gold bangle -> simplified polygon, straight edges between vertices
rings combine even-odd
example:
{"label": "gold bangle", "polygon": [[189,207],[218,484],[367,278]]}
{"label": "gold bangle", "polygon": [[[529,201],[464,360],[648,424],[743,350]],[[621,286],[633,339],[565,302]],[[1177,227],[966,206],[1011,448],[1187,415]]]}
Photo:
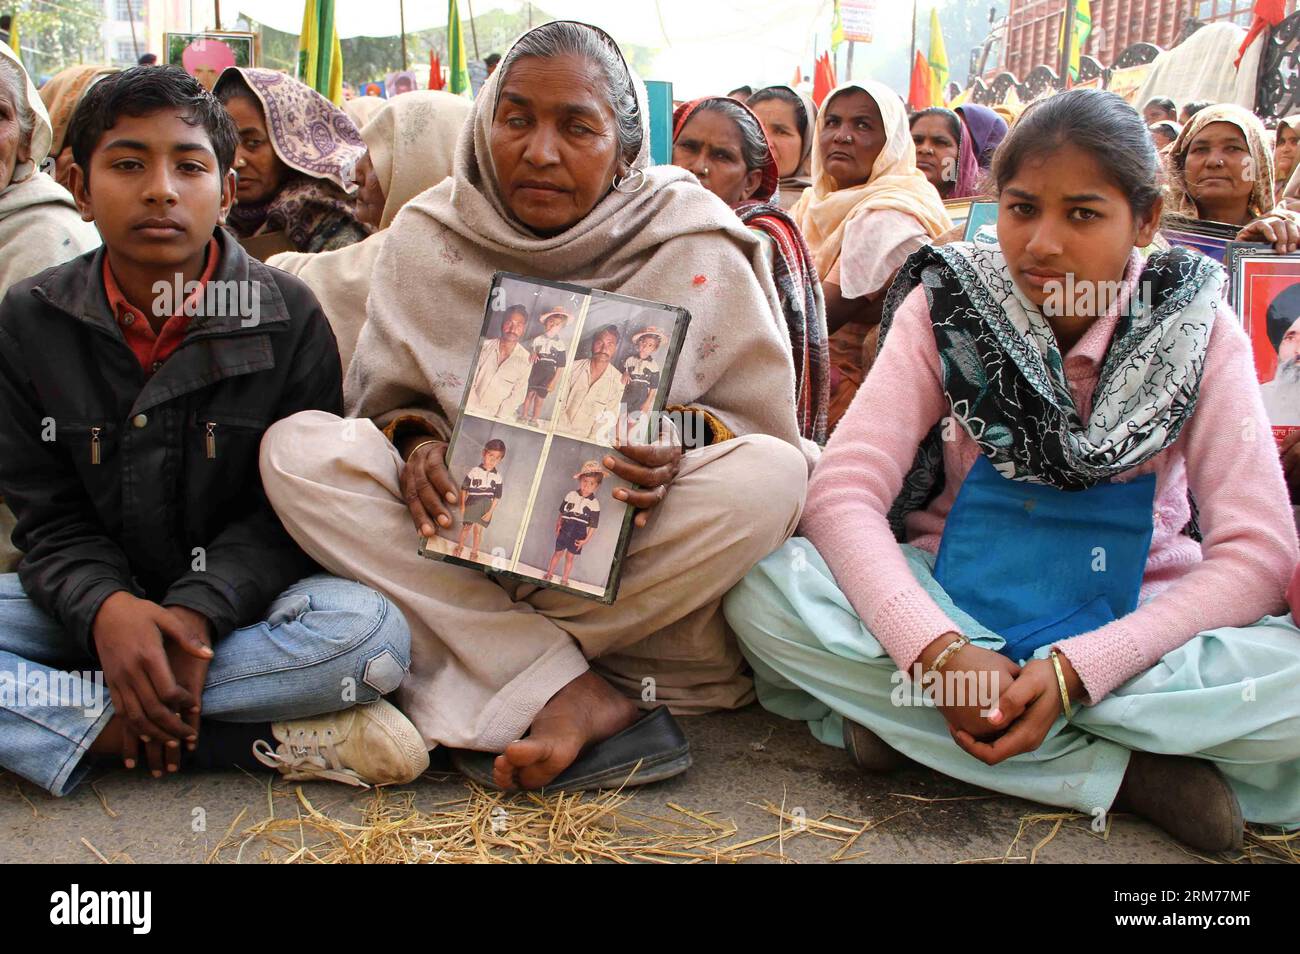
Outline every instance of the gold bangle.
{"label": "gold bangle", "polygon": [[926,672],[937,672],[947,663],[952,656],[962,648],[971,642],[965,635],[960,635],[945,647],[928,668]]}
{"label": "gold bangle", "polygon": [[1062,701],[1064,713],[1067,721],[1072,719],[1073,712],[1060,659],[1059,654],[1056,650],[1052,650],[1050,656],[1055,672]]}
{"label": "gold bangle", "polygon": [[429,439],[419,443],[413,447],[409,453],[404,459],[405,462],[409,462],[417,451],[424,446],[431,444],[436,444],[440,442],[436,439]]}

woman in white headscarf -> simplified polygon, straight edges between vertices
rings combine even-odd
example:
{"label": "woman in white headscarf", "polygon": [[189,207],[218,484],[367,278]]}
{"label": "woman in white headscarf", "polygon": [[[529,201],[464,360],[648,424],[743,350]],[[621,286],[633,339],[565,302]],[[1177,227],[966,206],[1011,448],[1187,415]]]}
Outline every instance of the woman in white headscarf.
{"label": "woman in white headscarf", "polygon": [[[82,221],[71,195],[39,167],[49,154],[52,138],[51,125],[44,106],[26,72],[7,45],[0,43],[0,297],[11,285],[96,247],[101,242],[94,226]],[[0,501],[0,573],[15,569],[19,555],[9,540],[14,520],[9,508]]]}
{"label": "woman in white headscarf", "polygon": [[46,109],[25,70],[6,45],[0,44],[0,296],[13,284],[100,245],[100,239],[93,225],[82,221],[71,195],[40,168],[49,153],[53,133]]}
{"label": "woman in white headscarf", "polygon": [[[688,746],[662,705],[684,713],[736,707],[752,700],[750,680],[720,612],[721,595],[794,529],[808,470],[797,426],[789,337],[760,242],[729,207],[681,168],[651,165],[646,95],[611,38],[591,26],[558,20],[522,36],[481,90],[459,138],[452,177],[408,203],[394,220],[373,271],[366,318],[348,376],[349,420],[307,411],[273,425],[262,443],[263,486],[286,528],[323,567],[383,589],[401,609],[412,632],[412,671],[398,692],[399,703],[428,742],[476,752],[455,754],[455,764],[478,781],[499,786],[580,788],[651,781],[681,772],[690,762]],[[613,490],[612,497],[637,509],[617,600],[610,606],[560,590],[526,585],[416,555],[418,534],[450,526],[453,486],[444,461],[482,329],[485,298],[497,271],[522,273],[684,307],[692,314],[666,399],[696,440],[664,431],[661,444],[600,450],[597,463],[638,486]],[[637,704],[661,707],[637,720]]]}

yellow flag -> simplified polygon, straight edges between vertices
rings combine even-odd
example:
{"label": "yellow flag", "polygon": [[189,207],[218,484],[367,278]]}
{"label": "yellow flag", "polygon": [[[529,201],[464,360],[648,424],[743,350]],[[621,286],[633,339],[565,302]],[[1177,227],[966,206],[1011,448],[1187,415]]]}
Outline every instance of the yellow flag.
{"label": "yellow flag", "polygon": [[939,106],[943,105],[949,78],[949,65],[937,9],[932,7],[930,23],[930,44],[928,62],[932,75],[932,94],[934,98],[933,105]]}
{"label": "yellow flag", "polygon": [[298,78],[338,105],[342,105],[342,62],[341,47],[334,21],[334,0],[306,0],[298,50]]}
{"label": "yellow flag", "polygon": [[[1091,23],[1090,0],[1076,0],[1073,29],[1071,33],[1071,45],[1067,69],[1069,78],[1074,81],[1078,79],[1081,55],[1091,31]],[[1066,27],[1068,20],[1068,6],[1066,13],[1062,18],[1060,31],[1058,35],[1058,57],[1064,56]]]}
{"label": "yellow flag", "polygon": [[833,7],[833,15],[831,35],[831,41],[832,51],[837,51],[844,39],[844,34],[839,0],[834,0]]}
{"label": "yellow flag", "polygon": [[19,28],[19,14],[16,8],[12,13],[8,43],[21,64],[22,61],[22,52],[20,47]]}

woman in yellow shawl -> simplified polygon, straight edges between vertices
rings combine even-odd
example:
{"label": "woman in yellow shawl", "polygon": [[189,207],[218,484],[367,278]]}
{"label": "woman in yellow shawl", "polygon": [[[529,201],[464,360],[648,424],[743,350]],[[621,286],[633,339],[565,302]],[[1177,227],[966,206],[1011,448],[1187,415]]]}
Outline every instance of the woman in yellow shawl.
{"label": "woman in yellow shawl", "polygon": [[817,118],[812,167],[813,183],[791,212],[810,248],[823,283],[832,363],[829,425],[833,428],[863,381],[870,362],[872,332],[880,320],[884,295],[907,256],[953,227],[935,190],[916,166],[915,151],[905,110],[898,96],[884,84],[869,82],[840,85],[828,95]]}
{"label": "woman in yellow shawl", "polygon": [[100,79],[117,71],[115,67],[104,65],[74,65],[58,72],[41,87],[39,95],[48,112],[52,129],[52,139],[50,154],[54,159],[55,167],[52,173],[57,182],[65,188],[69,188],[72,151],[66,135],[72,115],[85,92]]}
{"label": "woman in yellow shawl", "polygon": [[1217,104],[1198,111],[1170,147],[1166,210],[1182,216],[1240,226],[1237,240],[1271,243],[1279,253],[1294,252],[1300,244],[1300,215],[1274,206],[1274,178],[1272,158],[1265,142],[1265,129],[1256,115],[1234,104]]}

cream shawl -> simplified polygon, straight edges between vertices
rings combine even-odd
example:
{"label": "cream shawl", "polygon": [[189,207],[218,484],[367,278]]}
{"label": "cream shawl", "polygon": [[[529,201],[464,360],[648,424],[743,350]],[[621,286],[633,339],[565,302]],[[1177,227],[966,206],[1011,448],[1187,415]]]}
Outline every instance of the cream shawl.
{"label": "cream shawl", "polygon": [[383,244],[387,228],[402,206],[419,194],[451,175],[456,140],[471,107],[468,99],[437,91],[413,91],[386,102],[361,132],[385,198],[380,230],[364,240],[341,249],[322,253],[287,252],[271,256],[266,263],[292,273],[306,282],[318,298],[336,336],[344,369],[349,366],[366,314],[366,303],[373,266]]}
{"label": "cream shawl", "polygon": [[10,182],[0,185],[0,296],[11,285],[98,246],[101,240],[94,226],[82,220],[71,195],[48,175],[37,170],[49,153],[52,140],[51,124],[44,105],[22,66],[6,45],[0,43],[0,54],[16,66],[25,85],[18,93],[35,114],[30,160],[16,165]]}
{"label": "cream shawl", "polygon": [[823,169],[821,151],[815,144],[812,155],[812,183],[791,211],[813,253],[818,272],[824,279],[839,258],[846,225],[856,216],[871,210],[894,210],[913,216],[933,239],[953,228],[935,188],[916,167],[915,152],[906,111],[897,94],[883,83],[869,82],[841,84],[830,93],[817,117],[815,139],[819,141],[824,128],[827,108],[834,97],[847,90],[859,90],[871,96],[879,106],[887,141],[873,164],[870,180],[861,185],[841,189]]}
{"label": "cream shawl", "polygon": [[686,307],[693,317],[669,394],[669,403],[704,407],[737,434],[767,433],[800,447],[795,414],[793,363],[773,280],[763,261],[761,240],[744,227],[730,209],[681,168],[649,166],[648,110],[643,86],[634,78],[645,136],[628,185],[643,184],[630,194],[611,190],[585,218],[560,235],[540,238],[508,213],[499,192],[488,146],[493,114],[504,72],[498,69],[480,91],[457,145],[454,176],[410,202],[394,220],[375,265],[365,324],[346,382],[349,414],[372,418],[382,427],[402,415],[420,415],[443,437],[451,431],[478,342],[491,275],[499,270],[575,283]]}

